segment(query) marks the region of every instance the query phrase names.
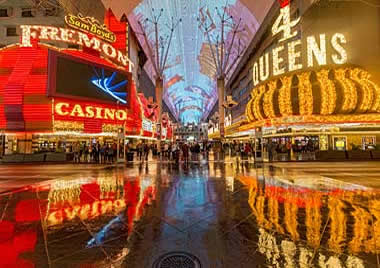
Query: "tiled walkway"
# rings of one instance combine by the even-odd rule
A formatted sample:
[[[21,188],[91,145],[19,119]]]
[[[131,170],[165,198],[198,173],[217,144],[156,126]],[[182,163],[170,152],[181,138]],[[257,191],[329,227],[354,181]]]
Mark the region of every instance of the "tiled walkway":
[[[232,161],[227,163],[203,162],[186,166],[152,162],[115,167],[61,165],[57,166],[0,166],[0,181],[4,190],[15,181],[21,181],[28,186],[13,192],[11,187],[0,196],[0,267],[150,267],[160,255],[173,251],[184,251],[197,256],[205,267],[377,267],[380,242],[380,203],[379,180],[372,176],[370,180],[358,180],[360,172],[380,175],[380,169],[373,163],[304,163],[265,165],[259,168],[249,163],[237,164]],[[340,176],[341,172],[358,174],[351,176]]]

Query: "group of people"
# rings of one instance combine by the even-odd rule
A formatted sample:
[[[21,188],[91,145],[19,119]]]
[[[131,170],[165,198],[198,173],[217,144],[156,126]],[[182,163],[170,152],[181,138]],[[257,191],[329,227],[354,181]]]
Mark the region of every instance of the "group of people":
[[[161,146],[161,153],[163,158],[170,161],[179,161],[181,155],[185,162],[189,161],[190,151],[193,160],[199,160],[199,154],[201,153],[202,149],[201,145],[197,143],[190,144],[184,143],[173,143],[169,142],[165,143]],[[143,141],[137,144],[136,151],[138,160],[143,161],[147,161],[151,151],[154,156],[158,156],[157,144],[149,144]]]
[[[192,161],[200,161],[202,155],[204,159],[209,159],[209,154],[212,150],[215,160],[222,160],[227,153],[233,156],[252,156],[253,146],[249,143],[239,143],[235,142],[231,143],[213,142],[201,142],[203,143],[195,142],[190,143],[184,142],[168,142],[162,144],[161,149],[162,158],[166,160],[179,162],[178,161],[182,160],[185,162]],[[108,143],[100,144],[99,142],[92,144],[74,142],[70,149],[74,156],[73,161],[76,163],[99,163],[101,164],[114,163],[117,158],[117,143],[112,144]],[[150,144],[144,141],[140,141],[135,147],[131,147],[128,143],[126,147],[126,152],[136,152],[138,161],[147,161],[151,152],[154,157],[158,155],[157,145],[154,143]],[[118,152],[123,155],[123,149],[121,145]]]
[[[155,146],[153,144],[149,145],[148,143],[142,142],[140,144],[139,142],[136,148],[137,154],[138,159],[141,161],[148,161],[149,152],[155,150]]]
[[[194,142],[190,143],[184,142],[171,142],[163,143],[161,147],[162,158],[166,160],[179,162],[181,159],[185,162],[192,161],[199,161],[201,154],[205,160],[209,160],[209,152],[213,152],[215,161],[223,160],[226,155],[235,156],[248,159],[254,156],[254,145],[249,142],[223,142],[217,141],[215,142]],[[99,142],[91,144],[82,143],[78,142],[74,142],[70,149],[74,156],[74,163],[99,163],[103,164],[112,163],[117,159],[117,143],[108,143],[100,144]],[[269,161],[274,160],[275,154],[288,154],[288,159],[291,159],[291,151],[296,153],[313,152],[319,148],[318,144],[309,139],[307,142],[294,144],[289,140],[284,143],[276,142],[272,140],[268,140],[263,148],[268,154]],[[126,146],[126,152],[136,152],[138,160],[143,161],[147,161],[151,151],[153,156],[158,156],[158,151],[156,143],[149,144],[148,142],[142,141],[134,147]],[[120,146],[119,154],[123,155],[124,146]]]
[[[75,163],[82,163],[80,162],[89,163],[98,163],[103,164],[108,163],[112,163],[115,161],[117,154],[117,143],[109,144],[105,143],[101,145],[99,142],[92,144],[88,144],[84,143],[74,142],[71,149],[74,155],[74,159],[73,159]]]
[[[264,149],[268,154],[268,158],[270,162],[274,160],[274,155],[277,154],[287,154],[289,161],[291,158],[291,154],[292,152],[297,153],[313,153],[318,150],[319,150],[319,142],[315,142],[311,139],[306,140],[308,141],[304,141],[300,143],[296,143],[294,144],[289,140],[284,143],[276,142],[269,140]]]
[[[209,160],[209,153],[213,152],[215,160],[222,160],[227,153],[233,156],[248,157],[253,157],[253,146],[249,143],[239,143],[235,142],[231,143],[223,143],[218,141],[216,142],[201,142],[203,143],[195,142],[190,143],[186,142],[167,142],[162,145],[161,150],[162,158],[166,160],[173,161],[178,161],[183,160],[186,164],[189,160],[194,161],[198,161],[202,159]],[[141,161],[146,161],[151,150],[153,155],[157,155],[157,149],[156,145],[149,145],[143,141],[138,144],[136,148],[138,159]]]

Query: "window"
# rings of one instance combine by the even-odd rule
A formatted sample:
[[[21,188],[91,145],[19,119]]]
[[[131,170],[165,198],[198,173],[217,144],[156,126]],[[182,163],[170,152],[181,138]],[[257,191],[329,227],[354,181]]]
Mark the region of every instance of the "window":
[[[33,12],[31,8],[23,8],[22,11],[21,15],[23,16],[21,17],[34,17],[34,16]]]
[[[6,9],[0,9],[0,17],[8,17],[8,10]]]
[[[57,9],[55,8],[51,8],[49,9],[44,9],[44,16],[56,16],[57,14]]]
[[[8,37],[9,36],[18,36],[17,32],[16,27],[7,27],[6,32]]]

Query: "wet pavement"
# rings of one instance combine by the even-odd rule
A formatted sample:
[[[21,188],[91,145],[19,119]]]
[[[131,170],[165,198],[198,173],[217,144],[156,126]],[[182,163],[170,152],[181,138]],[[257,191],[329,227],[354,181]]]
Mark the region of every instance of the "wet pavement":
[[[324,174],[329,171],[326,164],[308,168],[304,166],[297,170],[297,166],[267,165],[256,167],[252,163],[205,162],[191,163],[187,166],[152,162],[121,167],[86,166],[77,169],[68,167],[40,167],[41,173],[50,174],[34,179],[39,167],[30,167],[26,175],[17,167],[19,179],[23,181],[22,187],[6,187],[8,182],[3,182],[0,198],[0,267],[151,267],[161,255],[174,251],[187,252],[197,257],[204,267],[375,267],[379,267],[380,231],[380,183],[372,176],[369,185],[364,177],[349,181]],[[364,172],[376,173],[377,165],[346,163],[348,168],[356,165]],[[11,172],[15,167],[0,166],[0,173]],[[30,179],[39,182],[26,184]]]

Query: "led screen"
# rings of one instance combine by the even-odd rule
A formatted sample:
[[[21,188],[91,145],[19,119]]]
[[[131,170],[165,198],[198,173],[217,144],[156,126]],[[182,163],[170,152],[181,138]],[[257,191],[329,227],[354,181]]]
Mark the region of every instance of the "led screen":
[[[105,1],[121,14],[129,14],[128,20],[132,28],[141,33],[141,28],[138,22],[144,21],[143,26],[147,35],[147,39],[142,35],[137,35],[147,55],[151,55],[146,41],[150,42],[150,46],[155,48],[156,39],[155,32],[155,24],[149,22],[159,17],[158,29],[159,35],[164,41],[170,34],[171,28],[165,25],[171,25],[172,17],[181,18],[182,21],[175,30],[174,37],[171,42],[164,73],[165,79],[163,99],[176,117],[183,123],[197,123],[205,119],[214,106],[217,100],[216,79],[216,68],[213,59],[213,52],[216,53],[216,45],[220,43],[222,27],[221,16],[225,10],[227,18],[232,18],[223,26],[226,48],[231,47],[228,64],[225,68],[226,73],[228,69],[227,81],[239,62],[238,57],[240,49],[248,47],[255,35],[268,11],[273,4],[275,0],[230,0],[174,1],[147,0],[141,2],[132,13],[125,10],[129,5],[123,6],[116,4],[120,1]],[[144,68],[154,81],[154,70],[152,63],[153,57],[145,64]],[[242,30],[233,38],[232,20],[235,24],[240,24]],[[199,23],[213,25],[209,38]],[[168,43],[162,42],[163,47],[167,47]]]
[[[54,92],[55,95],[62,96],[76,97],[103,101],[124,104],[128,104],[128,82],[127,74],[115,69],[75,59],[70,57],[58,55],[54,61],[56,64]]]

